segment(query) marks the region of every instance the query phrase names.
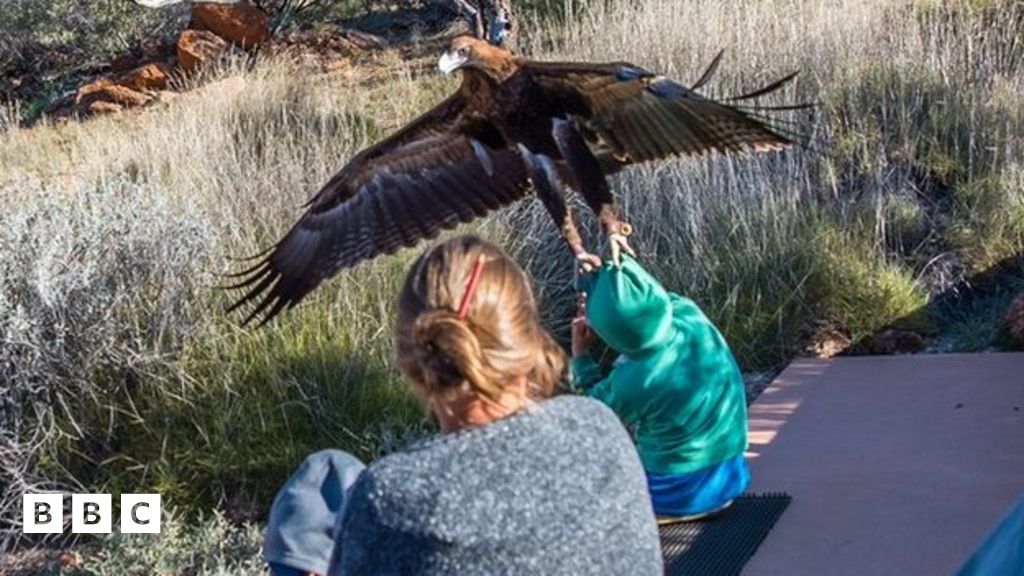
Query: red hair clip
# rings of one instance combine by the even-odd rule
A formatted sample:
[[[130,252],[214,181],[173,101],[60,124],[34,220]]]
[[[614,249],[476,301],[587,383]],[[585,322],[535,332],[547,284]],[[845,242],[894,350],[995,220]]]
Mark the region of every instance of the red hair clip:
[[[467,283],[465,291],[462,297],[458,311],[458,317],[462,319],[467,317],[472,299],[477,287],[485,262],[485,257],[480,255],[474,265]]]

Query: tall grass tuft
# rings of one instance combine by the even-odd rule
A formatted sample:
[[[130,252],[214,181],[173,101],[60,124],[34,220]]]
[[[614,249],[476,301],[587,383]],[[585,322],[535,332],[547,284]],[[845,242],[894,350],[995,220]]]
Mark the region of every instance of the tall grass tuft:
[[[217,286],[225,283],[231,257],[249,254],[281,233],[309,192],[345,157],[378,136],[363,107],[322,85],[308,84],[289,62],[262,62],[251,71],[225,70],[222,78],[181,97],[175,104],[149,113],[4,134],[0,163],[8,169],[0,189],[11,210],[0,214],[0,328],[5,336],[0,356],[3,407],[0,424],[4,520],[13,519],[22,491],[62,485],[131,492],[145,487],[163,493],[186,513],[217,504],[242,517],[259,516],[267,495],[310,450],[339,445],[368,460],[427,427],[422,410],[396,378],[389,363],[391,298],[403,268],[402,258],[379,261],[347,275],[286,319],[260,331],[246,330],[223,312],[230,300]]]

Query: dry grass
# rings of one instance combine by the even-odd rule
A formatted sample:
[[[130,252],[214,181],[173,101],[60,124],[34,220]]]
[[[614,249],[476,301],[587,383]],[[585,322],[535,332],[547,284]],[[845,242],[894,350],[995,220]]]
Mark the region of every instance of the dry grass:
[[[52,478],[114,489],[148,486],[189,507],[218,502],[244,515],[310,450],[340,444],[368,458],[409,427],[421,426],[422,413],[389,369],[387,317],[402,263],[382,260],[341,282],[345,289],[322,291],[307,307],[266,331],[246,331],[222,313],[228,299],[215,287],[229,268],[228,256],[250,253],[279,232],[308,194],[344,158],[379,135],[367,110],[375,94],[366,91],[357,99],[312,80],[287,63],[262,63],[251,71],[225,70],[226,78],[185,96],[163,109],[59,127],[8,131],[0,153],[3,202],[18,209],[0,215],[0,325],[6,341],[0,356],[4,403],[1,448],[11,495]],[[425,88],[408,80],[392,84],[407,97]]]
[[[369,457],[424,429],[423,415],[390,368],[390,316],[398,282],[414,250],[367,264],[328,283],[297,310],[260,332],[240,328],[222,313],[227,300],[216,288],[231,256],[250,253],[278,236],[298,216],[299,206],[348,156],[431,105],[454,86],[453,81],[401,72],[387,83],[363,87],[277,61],[234,70],[159,109],[68,125],[22,130],[8,126],[0,137],[0,199],[10,209],[0,213],[0,484],[8,485],[0,516],[7,523],[26,487],[84,485],[92,489],[163,491],[166,501],[187,511],[223,505],[239,516],[258,515],[285,474],[309,451],[330,445]],[[526,44],[535,56],[630,61],[691,82],[720,47],[729,51],[712,89],[731,94],[800,68],[800,82],[780,98],[821,101],[812,153],[794,152],[767,157],[687,159],[627,171],[613,183],[638,231],[636,246],[666,284],[697,299],[722,327],[746,368],[767,369],[792,358],[802,328],[819,319],[839,323],[857,337],[907,316],[925,304],[929,293],[1024,247],[1024,103],[1024,47],[1017,36],[1022,10],[1010,3],[843,0],[819,7],[799,2],[685,2],[642,0],[567,6],[572,17],[538,23]],[[563,331],[571,301],[571,263],[539,205],[529,203],[473,228],[506,243],[533,274],[551,327]]]

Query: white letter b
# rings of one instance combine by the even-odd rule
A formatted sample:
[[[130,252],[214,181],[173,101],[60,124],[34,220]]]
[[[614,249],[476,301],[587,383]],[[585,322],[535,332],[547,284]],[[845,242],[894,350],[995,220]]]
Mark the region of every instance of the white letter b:
[[[110,533],[112,526],[112,498],[110,494],[72,494],[72,533]]]
[[[63,532],[63,494],[23,494],[23,532],[29,534],[58,534]]]

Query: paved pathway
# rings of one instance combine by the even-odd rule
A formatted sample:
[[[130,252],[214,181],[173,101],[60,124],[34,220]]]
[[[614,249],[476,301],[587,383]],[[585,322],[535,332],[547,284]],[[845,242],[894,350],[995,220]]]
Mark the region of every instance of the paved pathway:
[[[743,572],[746,576],[809,575],[952,575],[1024,491],[1024,353],[996,353],[842,358],[827,360],[799,360],[790,365],[750,408],[752,491],[789,491],[794,500]]]

